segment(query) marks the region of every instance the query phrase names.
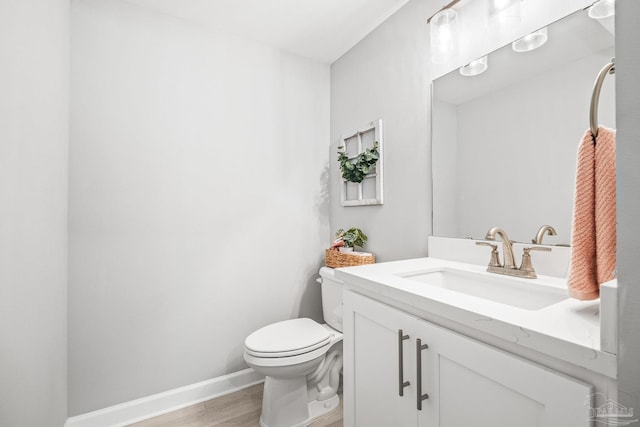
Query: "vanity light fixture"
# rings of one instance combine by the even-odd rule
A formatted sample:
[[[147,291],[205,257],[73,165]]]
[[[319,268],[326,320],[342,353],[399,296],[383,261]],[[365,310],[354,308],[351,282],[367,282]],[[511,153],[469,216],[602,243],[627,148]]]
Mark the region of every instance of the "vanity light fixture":
[[[466,65],[461,67],[459,71],[462,76],[475,76],[480,74],[486,71],[488,67],[488,56],[485,56],[473,61]]]
[[[488,12],[489,18],[489,24],[492,26],[496,25],[505,26],[514,26],[520,24],[522,19],[521,16],[521,9],[520,4],[521,0],[489,0],[489,8]]]
[[[459,33],[457,13],[450,7],[440,11],[430,18],[430,32],[431,54],[431,59],[434,64],[441,64],[445,63],[456,55],[458,47],[458,41]]]
[[[615,15],[615,0],[598,0],[589,7],[588,12],[588,17],[595,19],[603,19]]]
[[[540,47],[546,43],[548,39],[548,33],[547,26],[541,29],[531,33],[517,40],[512,43],[512,49],[516,52],[525,52],[530,51],[536,49]]]

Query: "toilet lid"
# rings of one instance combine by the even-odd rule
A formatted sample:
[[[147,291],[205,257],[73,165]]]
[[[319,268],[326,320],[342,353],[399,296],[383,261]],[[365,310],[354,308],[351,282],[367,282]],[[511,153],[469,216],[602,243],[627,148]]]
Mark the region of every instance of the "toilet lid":
[[[247,337],[245,341],[245,347],[251,353],[265,357],[278,357],[289,356],[306,352],[313,350],[327,344],[331,339],[331,335],[329,331],[313,320],[305,318],[294,319],[278,322],[264,327],[256,331]]]

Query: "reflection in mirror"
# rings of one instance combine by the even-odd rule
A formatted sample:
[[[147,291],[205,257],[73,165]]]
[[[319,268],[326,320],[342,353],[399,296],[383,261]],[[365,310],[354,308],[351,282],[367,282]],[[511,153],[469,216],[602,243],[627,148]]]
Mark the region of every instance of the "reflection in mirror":
[[[433,234],[437,236],[483,239],[487,230],[494,226],[503,227],[514,241],[531,242],[541,225],[550,224],[557,232],[557,236],[545,236],[544,244],[566,244],[570,242],[576,157],[578,144],[589,125],[589,104],[594,81],[599,71],[614,55],[613,21],[600,21],[589,18],[586,11],[579,11],[547,27],[548,41],[538,49],[521,53],[515,52],[510,44],[490,54],[485,73],[469,77],[463,76],[456,70],[434,81],[432,90]],[[599,104],[599,124],[615,129],[614,76],[608,76],[603,87]]]

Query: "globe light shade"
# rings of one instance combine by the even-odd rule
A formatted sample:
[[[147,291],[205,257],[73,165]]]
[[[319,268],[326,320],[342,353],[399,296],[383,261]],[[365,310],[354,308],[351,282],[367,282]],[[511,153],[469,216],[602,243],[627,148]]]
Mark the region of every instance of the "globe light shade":
[[[548,39],[548,33],[547,26],[543,28],[531,33],[517,40],[512,43],[512,49],[517,52],[526,52],[531,51],[540,47],[546,43]]]
[[[458,46],[459,30],[458,17],[456,12],[452,9],[446,9],[439,12],[431,18],[430,27],[431,59],[434,64],[442,64],[446,63],[457,55]]]
[[[488,67],[488,59],[487,55],[473,61],[459,69],[460,74],[467,77],[474,76],[478,75],[486,71]]]
[[[603,19],[615,15],[615,0],[597,0],[588,10],[588,16],[594,19]]]
[[[489,7],[488,11],[489,23],[490,26],[497,26],[506,27],[519,25],[522,22],[520,0],[489,0]]]

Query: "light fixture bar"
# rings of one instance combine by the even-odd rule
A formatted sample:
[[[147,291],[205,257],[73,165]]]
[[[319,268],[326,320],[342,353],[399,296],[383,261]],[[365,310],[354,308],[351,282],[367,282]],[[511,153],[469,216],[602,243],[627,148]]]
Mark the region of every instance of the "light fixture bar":
[[[451,8],[455,5],[461,1],[462,0],[453,0],[444,6],[428,18],[427,23],[429,24],[434,16],[438,14],[440,12],[447,9]]]

